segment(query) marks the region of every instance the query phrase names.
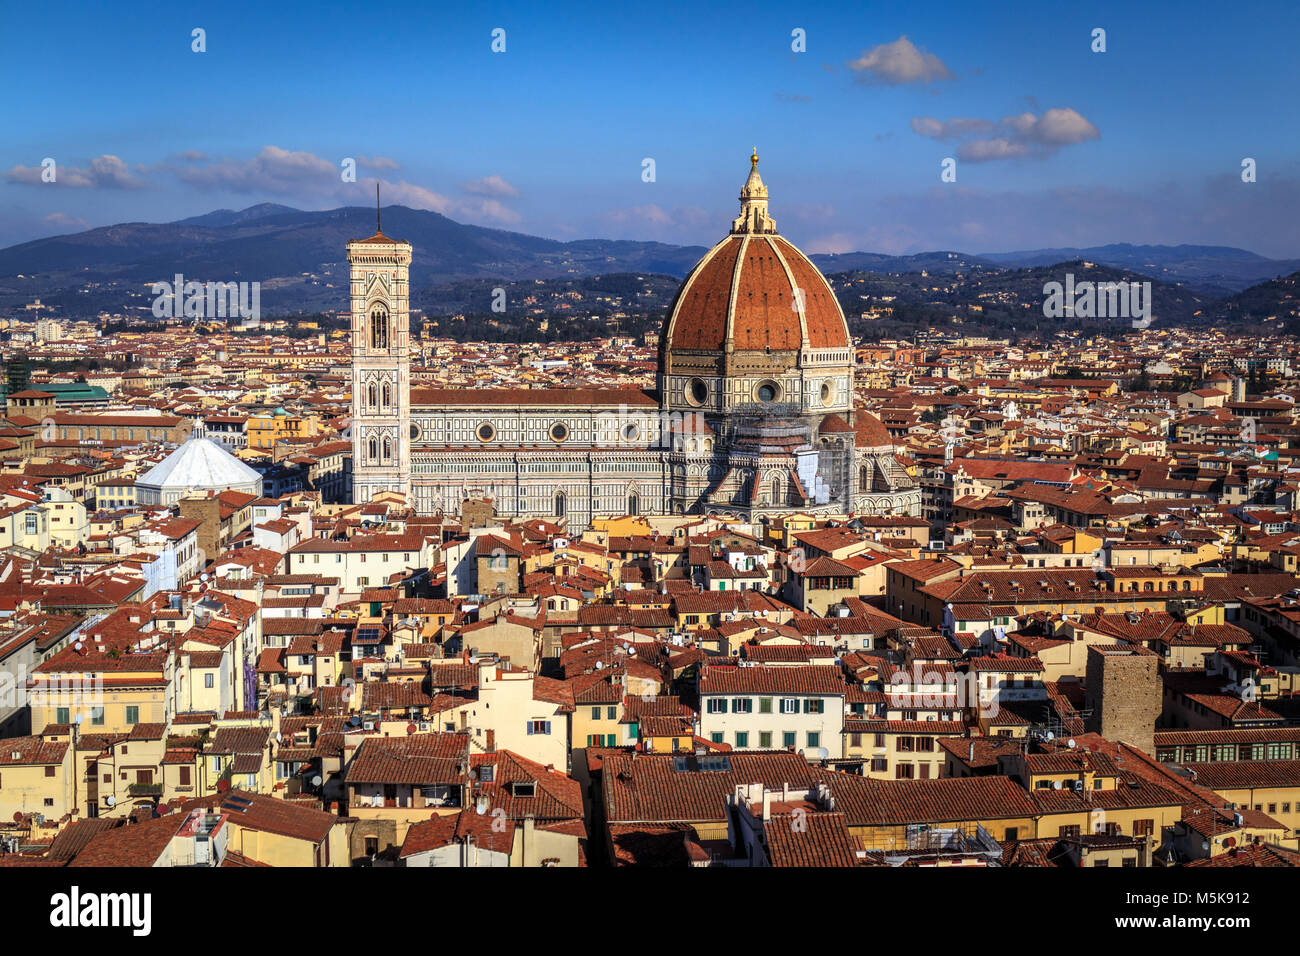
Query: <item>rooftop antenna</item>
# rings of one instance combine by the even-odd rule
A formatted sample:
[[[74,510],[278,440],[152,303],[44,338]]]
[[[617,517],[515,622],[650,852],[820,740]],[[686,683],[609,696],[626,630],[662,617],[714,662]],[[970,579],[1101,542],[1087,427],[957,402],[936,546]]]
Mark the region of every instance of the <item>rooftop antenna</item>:
[[[378,178],[376,181],[376,210],[377,234],[382,234],[380,208],[380,184]]]

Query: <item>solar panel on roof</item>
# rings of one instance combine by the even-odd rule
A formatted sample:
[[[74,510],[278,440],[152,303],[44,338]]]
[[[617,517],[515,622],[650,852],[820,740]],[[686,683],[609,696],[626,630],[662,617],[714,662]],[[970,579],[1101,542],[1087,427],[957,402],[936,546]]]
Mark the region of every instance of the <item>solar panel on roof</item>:
[[[222,804],[222,809],[229,810],[235,812],[245,812],[251,805],[252,801],[246,798],[238,796],[229,796]]]

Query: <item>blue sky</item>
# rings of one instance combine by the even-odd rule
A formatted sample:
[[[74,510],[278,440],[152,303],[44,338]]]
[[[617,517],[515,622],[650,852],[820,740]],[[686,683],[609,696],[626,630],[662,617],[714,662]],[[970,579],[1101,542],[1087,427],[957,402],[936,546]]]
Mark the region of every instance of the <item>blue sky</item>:
[[[992,251],[1114,242],[1234,244],[1273,257],[1300,257],[1300,79],[1294,46],[1300,23],[1294,0],[1263,3],[788,4],[786,3],[484,4],[453,11],[426,4],[260,3],[11,5],[0,45],[0,78],[9,92],[0,108],[0,245],[123,221],[163,221],[266,201],[317,209],[370,202],[376,175],[386,183],[385,200],[442,211],[455,219],[564,239],[597,236],[711,244],[730,225],[751,146],[758,146],[778,226],[809,251]],[[48,156],[59,164],[56,183],[40,182],[40,163]],[[339,180],[344,157],[358,159],[358,183]],[[940,162],[955,157],[957,182],[940,182]],[[1240,181],[1245,156],[1257,161],[1257,182]],[[194,27],[206,30],[206,53],[190,51]],[[1096,27],[1106,29],[1106,53],[1090,50]],[[642,182],[642,160],[655,159],[655,182]],[[506,30],[504,54],[490,49],[496,27]],[[791,51],[795,28],[806,31],[806,52]]]

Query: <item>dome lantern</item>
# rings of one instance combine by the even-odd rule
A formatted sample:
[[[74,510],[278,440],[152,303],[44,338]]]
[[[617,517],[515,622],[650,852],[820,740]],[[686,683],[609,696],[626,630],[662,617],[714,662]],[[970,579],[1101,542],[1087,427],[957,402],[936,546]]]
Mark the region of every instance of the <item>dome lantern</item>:
[[[741,210],[740,215],[733,222],[731,234],[776,234],[778,230],[774,221],[770,217],[768,211],[769,193],[757,169],[758,156],[756,146],[750,158],[752,168],[740,194]]]

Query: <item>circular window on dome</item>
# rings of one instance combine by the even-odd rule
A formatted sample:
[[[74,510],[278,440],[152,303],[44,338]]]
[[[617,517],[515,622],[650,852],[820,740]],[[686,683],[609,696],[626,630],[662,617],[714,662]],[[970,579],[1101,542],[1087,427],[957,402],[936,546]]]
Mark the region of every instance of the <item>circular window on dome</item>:
[[[568,426],[561,422],[556,422],[550,427],[549,434],[552,440],[556,442],[562,442],[566,440],[569,435],[569,430]]]
[[[624,427],[622,432],[624,440],[631,442],[636,441],[640,435],[640,426],[634,422],[628,424]]]
[[[820,393],[822,403],[828,405],[832,402],[835,392],[833,385],[828,382],[823,382],[821,386]]]
[[[495,437],[496,431],[494,426],[488,422],[483,422],[477,428],[475,433],[479,441],[484,442],[490,442]]]
[[[421,434],[421,430],[419,425],[413,422],[409,426],[410,441],[419,441]]]
[[[708,397],[708,386],[702,379],[696,378],[691,380],[688,384],[686,392],[688,400],[693,404],[698,406],[704,403]]]
[[[755,390],[755,395],[758,401],[766,404],[774,402],[779,399],[781,392],[779,385],[771,381],[766,381],[759,384]]]

